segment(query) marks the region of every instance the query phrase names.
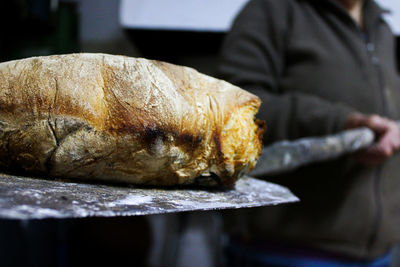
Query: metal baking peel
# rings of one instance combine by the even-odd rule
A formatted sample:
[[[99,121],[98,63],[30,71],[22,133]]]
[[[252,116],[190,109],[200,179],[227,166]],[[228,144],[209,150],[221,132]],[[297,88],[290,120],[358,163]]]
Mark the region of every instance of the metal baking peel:
[[[264,148],[255,168],[250,174],[253,176],[264,176],[291,171],[297,168],[308,164],[320,162],[337,158],[343,155],[352,153],[370,146],[374,143],[375,135],[372,130],[365,128],[357,128],[340,132],[338,134],[321,137],[315,137],[299,139],[295,141],[285,141],[277,142]],[[400,128],[400,120],[396,123]]]
[[[235,209],[247,207],[256,207],[298,201],[296,197],[287,189],[278,185],[248,177],[244,177],[238,181],[233,189],[229,190],[179,189],[146,188],[65,182],[52,180],[37,179],[7,175],[0,175],[0,218],[15,219],[69,218],[96,216],[108,217],[158,214],[187,211],[198,211],[228,209]]]
[[[10,175],[0,174],[0,218],[17,219],[68,218],[94,216],[126,216],[158,214],[187,211],[230,209],[265,206],[298,201],[297,197],[284,187],[249,177],[245,177],[239,180],[232,190],[211,190],[188,188],[175,189],[135,187],[67,182],[45,179],[36,179]],[[279,142],[264,148],[256,167],[250,175],[255,176],[269,175],[292,170],[306,164],[337,158],[342,155],[370,146],[374,140],[374,133],[365,127],[346,131],[330,136],[314,138],[306,138],[290,142]]]

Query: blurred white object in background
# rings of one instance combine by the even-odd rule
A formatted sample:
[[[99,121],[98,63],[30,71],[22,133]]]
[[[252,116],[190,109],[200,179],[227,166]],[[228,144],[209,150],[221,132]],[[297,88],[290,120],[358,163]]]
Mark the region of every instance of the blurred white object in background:
[[[121,0],[120,5],[120,23],[124,28],[179,30],[204,31],[209,31],[224,32],[228,30],[234,18],[248,0],[147,0]],[[400,35],[400,0],[376,0],[379,5],[391,12],[384,15],[385,19],[389,24],[396,35]]]
[[[224,32],[228,30],[234,18],[248,0],[156,0],[121,0],[120,5],[120,22],[123,27],[127,28],[146,29],[169,30],[211,31],[218,32]]]

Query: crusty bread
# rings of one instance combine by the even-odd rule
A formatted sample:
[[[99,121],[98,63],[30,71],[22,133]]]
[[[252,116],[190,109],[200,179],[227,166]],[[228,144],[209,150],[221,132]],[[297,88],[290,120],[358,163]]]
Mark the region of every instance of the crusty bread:
[[[58,177],[119,181],[138,184],[167,185],[200,183],[204,185],[231,185],[243,173],[253,168],[260,153],[263,124],[254,119],[260,104],[259,98],[226,82],[199,73],[191,68],[138,58],[100,54],[72,54],[41,57],[36,57],[0,63],[0,165],[2,169],[23,171],[28,173]]]

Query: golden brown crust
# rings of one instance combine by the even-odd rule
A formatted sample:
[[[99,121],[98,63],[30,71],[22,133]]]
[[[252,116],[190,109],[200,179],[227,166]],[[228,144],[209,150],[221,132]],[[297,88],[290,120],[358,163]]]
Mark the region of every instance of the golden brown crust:
[[[242,172],[253,168],[261,150],[262,125],[253,121],[260,104],[259,98],[223,81],[199,73],[193,69],[157,61],[102,54],[72,54],[55,56],[31,58],[0,63],[0,164],[5,168],[14,168],[61,177],[74,177],[84,179],[98,179],[157,185],[190,184],[200,180],[207,184],[215,184],[214,175],[218,176],[222,184],[232,184]]]

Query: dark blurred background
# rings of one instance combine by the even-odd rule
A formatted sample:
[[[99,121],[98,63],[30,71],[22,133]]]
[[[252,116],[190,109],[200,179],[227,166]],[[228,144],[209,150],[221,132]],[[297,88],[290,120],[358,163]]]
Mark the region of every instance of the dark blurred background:
[[[97,52],[149,58],[162,60],[178,64],[192,66],[207,74],[215,74],[217,54],[225,32],[220,30],[209,30],[169,28],[158,27],[154,28],[144,27],[127,27],[121,24],[119,19],[120,7],[120,1],[92,0],[13,0],[9,1],[1,1],[0,8],[0,61],[5,61],[33,56],[82,52]],[[237,6],[247,0],[235,0]]]
[[[11,1],[2,1],[0,5],[1,14],[0,19],[1,30],[0,55],[2,61],[21,58],[30,56],[77,52],[80,50],[79,35],[79,25],[80,21],[78,13],[78,1],[62,1],[62,2],[47,0],[13,0]]]
[[[207,212],[124,218],[98,218],[63,220],[19,221],[0,220],[0,266],[154,266],[214,266],[220,264],[218,245],[222,238],[220,234],[220,221],[217,213]],[[0,62],[34,56],[83,52],[98,52],[156,59],[193,67],[206,74],[215,75],[219,49],[230,21],[225,26],[211,27],[188,27],[183,26],[168,27],[129,23],[120,19],[121,12],[129,15],[129,10],[124,10],[119,0],[11,0],[0,2]],[[201,3],[208,3],[220,13],[232,17],[247,0],[205,1]],[[138,15],[146,0],[137,0],[141,5],[134,6],[133,15]],[[211,14],[208,23],[219,17]],[[151,22],[152,14],[144,10]],[[400,58],[400,41],[396,47]],[[172,4],[178,1],[167,0]],[[222,6],[222,2],[227,3],[226,7]],[[173,9],[180,9],[177,4]]]
[[[109,218],[94,218],[59,220],[53,219],[24,221],[12,220],[0,220],[0,266],[174,266],[214,266],[219,262],[220,224],[218,214],[211,212],[205,213],[201,212],[150,216]],[[0,62],[35,56],[83,52],[106,53],[149,58],[193,67],[204,73],[214,76],[216,69],[217,55],[226,31],[211,29],[188,29],[156,27],[132,27],[121,24],[120,17],[121,1],[115,0],[13,0],[0,2]],[[247,0],[227,0],[235,3],[238,7]]]

